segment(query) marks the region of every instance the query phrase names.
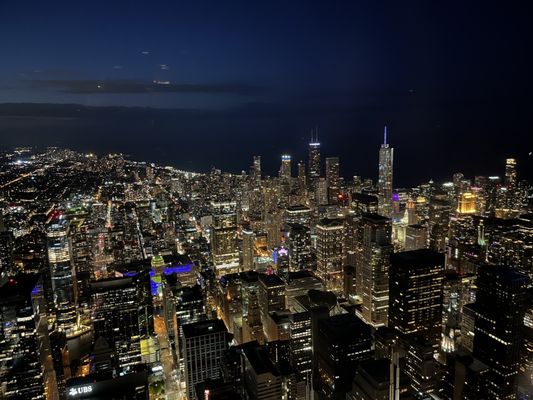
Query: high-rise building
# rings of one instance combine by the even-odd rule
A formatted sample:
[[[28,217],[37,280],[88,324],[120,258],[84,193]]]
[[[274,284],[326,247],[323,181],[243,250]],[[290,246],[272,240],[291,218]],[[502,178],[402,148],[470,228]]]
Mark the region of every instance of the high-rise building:
[[[61,216],[59,216],[47,226],[47,239],[48,259],[50,270],[54,302],[53,307],[55,311],[57,325],[59,329],[69,331],[74,328],[76,321],[76,312],[75,289],[76,281],[74,268],[71,262],[71,250],[68,235],[68,221]]]
[[[336,204],[338,201],[338,196],[340,193],[340,174],[339,157],[327,157],[325,161],[326,167],[326,178],[328,190],[328,200],[329,204]]]
[[[410,379],[410,385],[414,391],[428,394],[434,392],[437,386],[437,368],[434,356],[434,347],[430,341],[423,337],[415,334],[404,338],[404,345],[406,354],[405,361],[405,373]]]
[[[371,214],[378,213],[378,205],[379,201],[377,196],[361,193],[353,193],[351,196],[352,201],[351,205],[351,209],[354,211],[357,216],[364,214]]]
[[[359,362],[373,357],[371,328],[353,314],[347,313],[333,316],[318,321],[318,330],[316,339],[313,343],[313,351],[317,356],[317,363],[315,373],[315,387],[321,397],[327,399],[345,399],[346,394],[351,388],[355,372]]]
[[[129,371],[135,365],[141,363],[141,340],[146,339],[154,333],[153,309],[149,274],[143,272],[135,276],[105,279],[91,282],[91,311],[94,330],[94,342],[101,337],[106,340],[118,357],[119,368],[124,371]]]
[[[407,252],[396,253],[391,256],[391,260],[389,276],[389,327],[396,329],[401,333],[407,336],[423,336],[436,350],[440,341],[442,326],[443,284],[444,256],[426,248]]]
[[[8,274],[11,272],[13,265],[13,236],[11,232],[5,226],[2,212],[0,210],[0,284],[7,279]]]
[[[405,240],[405,251],[408,251],[420,249],[427,248],[427,228],[422,225],[417,224],[415,225],[409,225],[406,227]]]
[[[390,217],[392,213],[393,189],[393,149],[387,142],[387,128],[385,125],[384,132],[384,141],[379,151],[379,163],[378,186],[379,208],[379,214],[388,217]]]
[[[458,202],[457,212],[461,214],[474,214],[476,211],[476,194],[469,192],[465,192],[460,194]]]
[[[308,164],[309,184],[312,189],[314,189],[317,181],[321,174],[321,164],[320,143],[318,140],[318,134],[312,135],[311,140],[309,144],[308,157]]]
[[[266,325],[270,312],[277,311],[283,311],[286,307],[286,290],[285,283],[280,277],[275,274],[259,274],[259,282],[258,296],[263,324]]]
[[[256,291],[251,291],[249,295],[248,304],[247,315],[243,319],[243,342],[254,341],[254,340],[262,344],[266,341],[266,340],[261,319],[261,310],[259,304],[258,296]]]
[[[37,328],[37,317],[38,311],[34,309],[32,301],[32,294],[37,283],[37,275],[17,275],[7,280],[0,288],[0,399],[44,399],[45,392],[41,362]]]
[[[180,371],[184,372],[184,361],[183,344],[184,340],[183,329],[184,325],[201,321],[207,319],[204,302],[204,296],[199,285],[192,286],[182,286],[178,284],[171,288],[172,294],[172,299],[174,303],[175,316],[177,329],[177,337],[176,354]]]
[[[487,392],[489,399],[516,399],[516,379],[523,359],[521,354],[524,317],[528,299],[526,292],[528,281],[527,276],[514,271],[508,267],[487,265],[481,267],[478,271],[476,300],[475,307],[474,356],[490,368],[487,379]]]
[[[312,252],[310,230],[307,226],[300,224],[288,224],[288,240],[287,238],[289,254],[290,271],[296,271],[306,269],[310,269],[311,267],[313,257]]]
[[[315,180],[314,186],[315,202],[318,205],[327,205],[328,203],[328,187],[326,178],[320,177]]]
[[[270,357],[265,347],[259,346],[257,342],[251,342],[240,346],[244,357],[244,387],[248,397],[246,398],[261,400],[274,400],[283,398],[283,389],[281,373]]]
[[[291,156],[286,154],[285,154],[281,156],[280,179],[281,178],[286,181],[290,180],[291,176]]]
[[[189,400],[193,400],[195,385],[208,379],[217,379],[221,377],[221,364],[231,338],[223,321],[218,319],[214,319],[185,325],[183,326],[184,338],[184,344],[186,388]]]
[[[401,382],[395,382],[395,377],[393,374],[391,383],[391,364],[388,358],[382,358],[380,359],[371,359],[360,362],[356,370],[355,376],[352,389],[347,395],[346,400],[398,400],[408,393],[407,387],[406,383],[407,379],[402,379]],[[390,393],[391,387],[394,388],[397,383],[397,392]],[[398,381],[400,376],[398,371]]]
[[[327,289],[336,291],[340,293],[342,290],[342,273],[344,253],[344,231],[345,233],[344,221],[339,219],[326,219],[320,221],[316,226],[317,244],[316,243],[317,255],[317,272],[319,276],[325,283]]]
[[[253,230],[247,229],[242,229],[242,270],[245,271],[251,270],[254,268],[255,236]]]
[[[308,207],[304,205],[292,205],[294,206],[287,207],[285,211],[284,221],[288,224],[301,224],[309,227],[311,222],[312,216],[312,210]]]
[[[305,164],[302,160],[298,164],[298,188],[301,195],[305,194],[307,187],[306,171]]]
[[[221,227],[219,228],[212,228],[211,233],[211,248],[213,261],[218,270],[219,269],[224,270],[227,266],[238,265],[239,257],[239,253],[237,241],[237,234],[236,227]]]
[[[312,339],[311,318],[311,314],[309,311],[293,312],[290,317],[290,348],[291,364],[295,370],[299,378],[310,382],[312,370]]]
[[[259,186],[261,182],[261,177],[262,173],[261,166],[261,156],[254,156],[253,159],[253,179],[256,185]]]
[[[356,291],[362,299],[362,317],[365,322],[374,326],[387,325],[389,301],[389,272],[390,256],[393,251],[391,239],[391,223],[389,218],[375,214],[365,214],[359,223],[357,238],[357,245],[359,249],[356,259]]]
[[[294,272],[289,272],[286,277],[286,308],[292,310],[293,310],[299,297],[307,295],[309,290],[322,291],[324,290],[323,282],[314,274],[309,270],[302,270]]]
[[[507,160],[506,158],[505,177],[505,184],[507,188],[513,188],[516,186],[517,180],[516,164],[516,160],[512,158],[508,158]]]

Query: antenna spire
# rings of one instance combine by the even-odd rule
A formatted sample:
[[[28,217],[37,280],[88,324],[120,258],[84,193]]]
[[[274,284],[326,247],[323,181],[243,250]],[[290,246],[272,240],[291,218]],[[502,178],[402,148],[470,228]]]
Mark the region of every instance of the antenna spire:
[[[386,146],[387,142],[387,127],[385,124],[384,129],[384,143]]]

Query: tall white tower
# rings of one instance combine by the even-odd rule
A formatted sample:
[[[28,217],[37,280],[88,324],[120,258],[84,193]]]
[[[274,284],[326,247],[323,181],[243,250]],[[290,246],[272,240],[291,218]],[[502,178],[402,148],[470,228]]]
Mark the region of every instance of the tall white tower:
[[[379,151],[379,166],[378,189],[378,199],[379,197],[378,210],[379,214],[390,218],[392,213],[393,181],[393,149],[387,142],[387,128],[385,125],[384,132],[384,141]]]

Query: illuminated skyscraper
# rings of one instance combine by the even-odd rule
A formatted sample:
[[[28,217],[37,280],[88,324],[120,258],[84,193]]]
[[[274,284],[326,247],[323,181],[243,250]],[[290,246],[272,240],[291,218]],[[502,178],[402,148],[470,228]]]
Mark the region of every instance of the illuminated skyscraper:
[[[265,325],[270,312],[284,310],[286,306],[286,287],[284,282],[280,277],[275,274],[268,275],[266,274],[260,274],[258,284],[258,297],[263,325]]]
[[[11,232],[6,229],[1,211],[0,212],[0,286],[6,278],[13,266],[13,236]]]
[[[254,156],[253,159],[253,178],[256,184],[259,185],[261,180],[261,173],[262,175],[261,168],[261,156]]]
[[[327,290],[334,290],[340,293],[342,290],[342,278],[344,250],[344,234],[345,232],[344,221],[339,219],[323,219],[316,225],[317,243],[317,270],[319,277],[325,282]]]
[[[320,143],[318,140],[318,134],[314,135],[312,134],[311,140],[309,144],[309,150],[308,154],[309,160],[308,164],[309,182],[310,185],[313,189],[321,173]]]
[[[253,231],[248,229],[242,229],[242,270],[247,271],[253,269],[254,261],[254,249],[255,235]]]
[[[153,308],[150,287],[150,279],[147,272],[133,277],[114,278],[98,280],[91,283],[91,311],[94,330],[94,341],[101,337],[106,340],[118,357],[118,366],[123,370],[129,370],[133,365],[141,363],[141,354],[142,342],[154,333]]]
[[[281,178],[288,181],[291,177],[291,156],[286,154],[285,154],[281,156],[281,160],[280,177]]]
[[[428,342],[433,349],[437,348],[441,337],[442,321],[443,287],[444,256],[428,249],[421,249],[412,251],[397,253],[391,255],[389,297],[389,327],[396,329],[406,336],[420,336]]]
[[[406,227],[405,240],[405,251],[417,250],[418,249],[427,248],[427,228],[422,225],[414,224],[416,225],[409,225]]]
[[[327,157],[325,162],[326,164],[326,176],[328,195],[328,200],[329,204],[336,204],[338,201],[338,196],[340,192],[340,180],[339,161],[339,157]]]
[[[306,172],[305,165],[303,161],[298,162],[298,187],[300,194],[302,194],[306,192],[307,185],[306,176]]]
[[[308,227],[304,225],[295,223],[296,224],[288,224],[288,245],[289,249],[290,271],[296,271],[311,268],[312,260],[311,240],[310,231]]]
[[[234,264],[238,264],[239,254],[237,242],[237,232],[235,227],[225,227],[217,228],[211,228],[211,249],[213,261],[217,267],[223,268],[228,267]]]
[[[73,327],[76,321],[75,288],[76,280],[73,266],[71,263],[71,252],[68,235],[68,221],[60,216],[49,225],[47,229],[47,239],[48,257],[53,294],[54,304],[53,306],[56,314],[56,321],[59,329],[68,331]]]
[[[391,240],[391,233],[392,229],[390,219],[376,214],[368,214],[363,216],[358,228],[357,239],[356,291],[362,299],[362,317],[365,322],[374,326],[380,326],[387,324],[389,301],[389,272],[390,256],[393,251]]]
[[[508,188],[512,188],[516,186],[517,177],[516,166],[516,160],[512,158],[508,158],[507,160],[506,158],[505,179],[505,184]]]
[[[384,142],[381,146],[379,153],[379,169],[378,184],[379,206],[379,214],[388,217],[390,217],[392,213],[393,179],[393,149],[387,142],[387,129],[385,125],[384,132]]]
[[[18,275],[8,280],[4,285],[0,285],[0,387],[0,399],[44,399],[43,373],[40,360],[36,313],[38,312],[35,308],[32,298],[35,292],[35,286],[37,282],[37,275]]]
[[[221,377],[221,364],[224,354],[228,348],[228,344],[231,340],[223,320],[215,319],[184,325],[183,329],[184,333],[185,375],[188,398],[191,399],[195,398],[193,394],[196,384],[207,379],[216,379]]]
[[[460,195],[458,202],[458,205],[457,212],[461,214],[472,214],[476,212],[476,195],[470,192],[465,192]]]

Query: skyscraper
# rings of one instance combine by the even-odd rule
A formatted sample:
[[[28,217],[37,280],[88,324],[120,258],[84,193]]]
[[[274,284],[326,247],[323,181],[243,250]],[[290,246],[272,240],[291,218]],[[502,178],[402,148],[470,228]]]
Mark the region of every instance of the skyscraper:
[[[508,158],[507,160],[506,158],[505,179],[505,184],[508,188],[512,188],[516,186],[517,180],[516,164],[516,160],[512,158]]]
[[[11,232],[7,229],[4,223],[3,216],[0,210],[0,285],[4,282],[13,266],[13,236]]]
[[[216,379],[221,377],[221,363],[225,352],[228,348],[230,337],[223,321],[218,319],[188,324],[183,326],[184,338],[185,371],[186,385],[188,398],[192,400],[194,396],[195,385],[208,379]]]
[[[309,160],[308,165],[309,180],[309,184],[313,190],[316,183],[321,174],[321,166],[320,143],[318,140],[318,134],[314,135],[312,132],[311,139],[309,145],[308,156]]]
[[[412,251],[396,253],[391,256],[389,294],[389,327],[396,329],[406,336],[422,336],[435,350],[438,346],[441,334],[443,293],[442,288],[444,265],[444,256],[426,248]]]
[[[298,164],[298,187],[300,194],[304,194],[306,191],[307,187],[306,172],[305,163],[301,160]]]
[[[242,270],[247,271],[253,269],[254,263],[254,247],[255,235],[253,231],[249,229],[242,229]]]
[[[91,282],[91,307],[95,341],[101,337],[106,340],[118,357],[118,366],[123,370],[128,370],[132,366],[141,362],[141,340],[154,333],[153,310],[148,273],[142,273],[134,277],[111,278]]]
[[[281,158],[280,177],[284,180],[290,180],[291,176],[291,156],[286,154],[285,154],[281,156]]]
[[[313,338],[313,352],[317,358],[317,363],[315,372],[315,386],[321,398],[330,399],[345,399],[346,394],[351,388],[355,370],[359,362],[370,359],[373,353],[371,328],[353,314],[347,313],[333,316],[318,321],[318,330],[316,338]]]
[[[32,303],[32,296],[38,277],[34,275],[17,275],[0,286],[0,383],[0,399],[44,399],[44,391],[43,374],[40,360],[36,312]]]
[[[427,248],[427,229],[425,226],[416,224],[417,225],[409,225],[406,227],[405,240],[405,251],[417,250],[418,249]]]
[[[285,284],[281,278],[275,274],[268,275],[266,274],[259,274],[258,297],[263,323],[265,326],[269,313],[275,311],[281,311],[285,309],[286,305],[286,289]]]
[[[257,186],[260,184],[262,171],[261,170],[261,156],[254,156],[253,159],[253,178]]]
[[[487,381],[487,390],[489,399],[516,399],[516,380],[522,358],[521,353],[523,325],[527,298],[526,291],[528,280],[527,276],[513,271],[510,267],[486,265],[478,270],[476,302],[474,305],[475,315],[474,346],[474,356],[490,368]]]
[[[68,221],[61,216],[59,216],[48,225],[47,232],[47,241],[48,257],[54,302],[54,308],[56,315],[56,321],[59,329],[67,331],[73,328],[76,321],[75,286],[76,282],[74,268],[71,262],[71,252],[68,235]]]
[[[365,214],[359,224],[357,235],[357,244],[359,251],[357,251],[356,278],[356,291],[362,299],[362,318],[367,323],[375,326],[386,325],[388,317],[389,297],[389,270],[390,256],[393,251],[391,239],[391,224],[390,219],[376,214]]]
[[[325,162],[326,164],[326,178],[328,190],[328,200],[329,204],[336,204],[338,201],[338,196],[340,192],[340,178],[339,157],[327,157]]]
[[[340,293],[342,290],[342,273],[344,253],[344,235],[345,229],[343,220],[337,219],[326,219],[320,221],[316,226],[317,242],[317,271],[319,276],[325,283],[327,289],[336,291]]]
[[[391,217],[392,212],[393,178],[393,149],[387,142],[387,128],[385,125],[384,132],[384,142],[381,146],[379,153],[379,165],[378,184],[379,206],[379,214],[387,217]]]
[[[289,249],[290,271],[296,271],[304,269],[310,269],[312,260],[311,239],[309,227],[301,224],[288,224],[288,245]]]

